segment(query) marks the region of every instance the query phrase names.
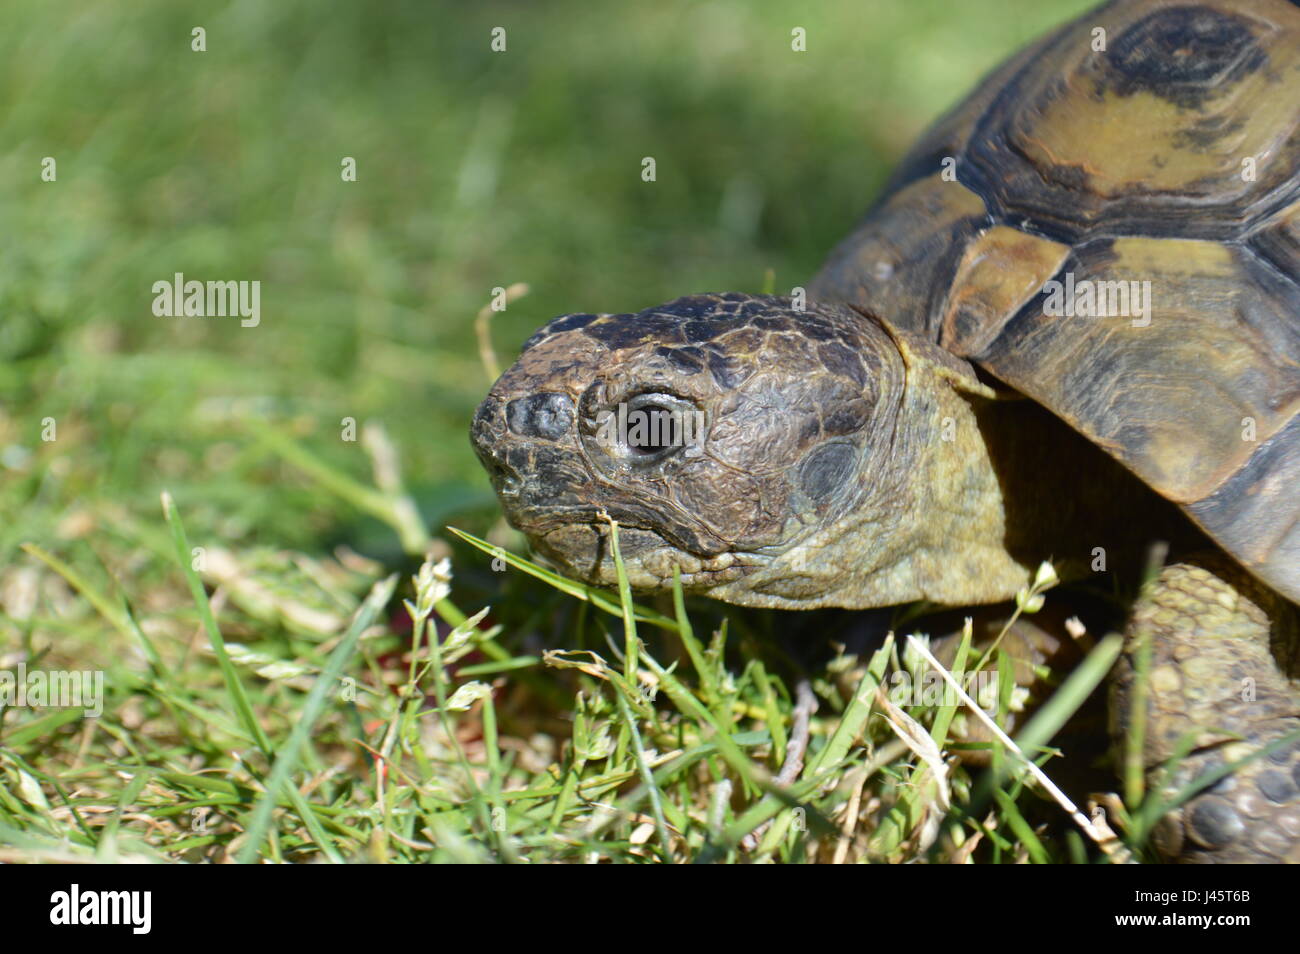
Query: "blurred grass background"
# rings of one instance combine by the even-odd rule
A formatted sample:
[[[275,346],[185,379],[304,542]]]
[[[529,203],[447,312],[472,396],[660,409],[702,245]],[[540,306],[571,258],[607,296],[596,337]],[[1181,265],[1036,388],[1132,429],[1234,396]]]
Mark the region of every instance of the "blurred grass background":
[[[15,575],[37,565],[19,546],[34,541],[95,581],[112,581],[148,611],[195,619],[167,546],[158,493],[173,493],[195,542],[245,551],[260,546],[323,555],[341,540],[396,567],[401,555],[395,535],[275,456],[247,424],[249,409],[339,471],[368,484],[372,467],[360,443],[340,440],[342,418],[383,422],[399,453],[409,489],[436,534],[448,522],[509,541],[465,436],[472,410],[491,384],[478,357],[473,318],[496,287],[525,281],[532,292],[493,318],[492,333],[503,364],[542,322],[567,311],[630,311],[689,292],[760,289],[770,268],[778,290],[803,281],[862,213],[917,134],[1012,50],[1091,5],[1085,0],[837,0],[809,3],[658,0],[654,3],[217,2],[8,0],[0,15],[0,433],[0,650],[45,651],[87,667],[125,656],[120,635],[76,600],[32,608]],[[152,284],[181,271],[188,279],[262,281],[261,325],[244,329],[235,318],[157,318],[151,312]],[[457,549],[457,573],[488,603],[502,584],[473,550]],[[807,29],[807,53],[790,51],[793,27]],[[641,181],[641,157],[656,158],[657,182]],[[492,28],[505,27],[507,52],[490,50]],[[357,182],[341,181],[342,158],[356,158]],[[191,51],[191,29],[205,28],[207,52]],[[41,181],[43,158],[57,160],[57,182]],[[57,440],[42,441],[45,419],[55,419]]]

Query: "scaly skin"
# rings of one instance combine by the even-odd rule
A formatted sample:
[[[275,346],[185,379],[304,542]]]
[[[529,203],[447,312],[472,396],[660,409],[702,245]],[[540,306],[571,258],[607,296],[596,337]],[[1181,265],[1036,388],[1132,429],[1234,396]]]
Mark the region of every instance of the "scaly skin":
[[[1258,757],[1163,817],[1155,835],[1156,849],[1167,858],[1188,863],[1300,863],[1300,737],[1300,693],[1275,662],[1273,645],[1287,655],[1296,647],[1296,607],[1280,599],[1222,558],[1166,566],[1135,605],[1126,634],[1126,651],[1112,684],[1113,733],[1121,747],[1128,741],[1135,715],[1145,712],[1142,759],[1149,786],[1164,784],[1160,791],[1167,798],[1207,772],[1258,753],[1260,749],[1291,734],[1291,741],[1269,755]],[[1166,779],[1163,766],[1187,740],[1192,751]],[[1144,650],[1150,654],[1146,681],[1137,683],[1137,659]]]

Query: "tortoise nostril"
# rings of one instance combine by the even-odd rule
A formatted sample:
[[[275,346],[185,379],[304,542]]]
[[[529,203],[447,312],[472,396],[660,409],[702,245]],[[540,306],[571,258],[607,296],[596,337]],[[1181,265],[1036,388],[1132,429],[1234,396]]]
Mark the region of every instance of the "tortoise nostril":
[[[553,392],[532,395],[510,401],[506,408],[507,425],[512,432],[520,436],[557,440],[567,433],[573,421],[573,403],[567,395]]]
[[[484,457],[483,461],[495,490],[500,494],[509,495],[518,495],[524,483],[515,469],[501,460],[494,457]]]

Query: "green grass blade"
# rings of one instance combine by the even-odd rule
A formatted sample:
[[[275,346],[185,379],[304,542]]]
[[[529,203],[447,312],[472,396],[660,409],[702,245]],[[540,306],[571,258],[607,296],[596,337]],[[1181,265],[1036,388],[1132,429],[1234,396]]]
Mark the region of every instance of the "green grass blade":
[[[447,526],[447,530],[466,542],[492,557],[501,559],[509,565],[548,584],[559,591],[578,599],[588,602],[609,614],[621,618],[623,614],[621,604],[599,590],[584,584],[572,581],[455,527]],[[677,622],[671,618],[642,606],[634,606],[634,617],[637,622],[643,622],[677,633]]]
[[[398,577],[395,573],[374,586],[310,690],[288,740],[278,751],[263,794],[257,803],[238,857],[240,863],[248,863],[256,857],[270,824],[278,793],[292,791],[289,778],[297,768],[309,735],[325,706],[326,698],[336,687],[345,664],[353,655],[360,637],[387,605],[395,589]],[[300,806],[304,823],[315,816],[308,806]],[[341,860],[332,846],[327,852],[336,862]],[[322,831],[317,836],[329,841]]]
[[[611,547],[615,564],[620,604],[620,613],[624,626],[624,675],[629,684],[635,688],[638,684],[638,639],[636,630],[635,611],[631,595],[631,591],[620,549],[617,522],[609,517],[608,522]]]
[[[1123,640],[1119,634],[1111,634],[1100,641],[1057,690],[1038,710],[1014,740],[1032,758],[1044,747],[1083,705],[1094,690],[1107,676],[1122,650]]]
[[[58,574],[75,590],[79,593],[120,633],[135,642],[137,636],[123,614],[106,595],[102,593],[83,576],[72,567],[34,543],[23,543],[20,549],[43,562]],[[152,646],[145,646],[146,653]]]
[[[205,589],[191,562],[191,549],[178,511],[170,494],[164,491],[161,498],[165,517],[170,526],[179,562],[198,610],[239,720],[259,749],[270,758],[274,755],[273,747],[257,719],[250,701],[236,669],[227,652],[224,640],[213,615]]]

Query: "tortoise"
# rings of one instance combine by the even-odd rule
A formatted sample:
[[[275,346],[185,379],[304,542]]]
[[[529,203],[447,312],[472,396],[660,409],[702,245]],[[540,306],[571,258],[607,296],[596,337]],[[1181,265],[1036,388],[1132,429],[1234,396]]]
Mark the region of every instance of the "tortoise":
[[[809,285],[782,297],[736,293],[693,295],[633,313],[562,315],[533,335],[475,413],[470,436],[508,518],[540,555],[570,575],[602,585],[616,580],[605,515],[620,523],[620,550],[632,586],[653,592],[673,585],[736,604],[775,608],[884,607],[920,600],[956,607],[1010,600],[1048,558],[1065,574],[1135,572],[1156,540],[1170,548],[1132,604],[1110,695],[1115,733],[1145,719],[1143,766],[1170,791],[1196,779],[1199,791],[1161,820],[1155,846],[1166,859],[1190,862],[1300,862],[1300,491],[1300,7],[1292,0],[1133,0],[1111,3],[1051,33],[1007,61],[913,147],[864,221],[837,247]],[[1172,777],[1159,771],[1184,740],[1193,747]]]

